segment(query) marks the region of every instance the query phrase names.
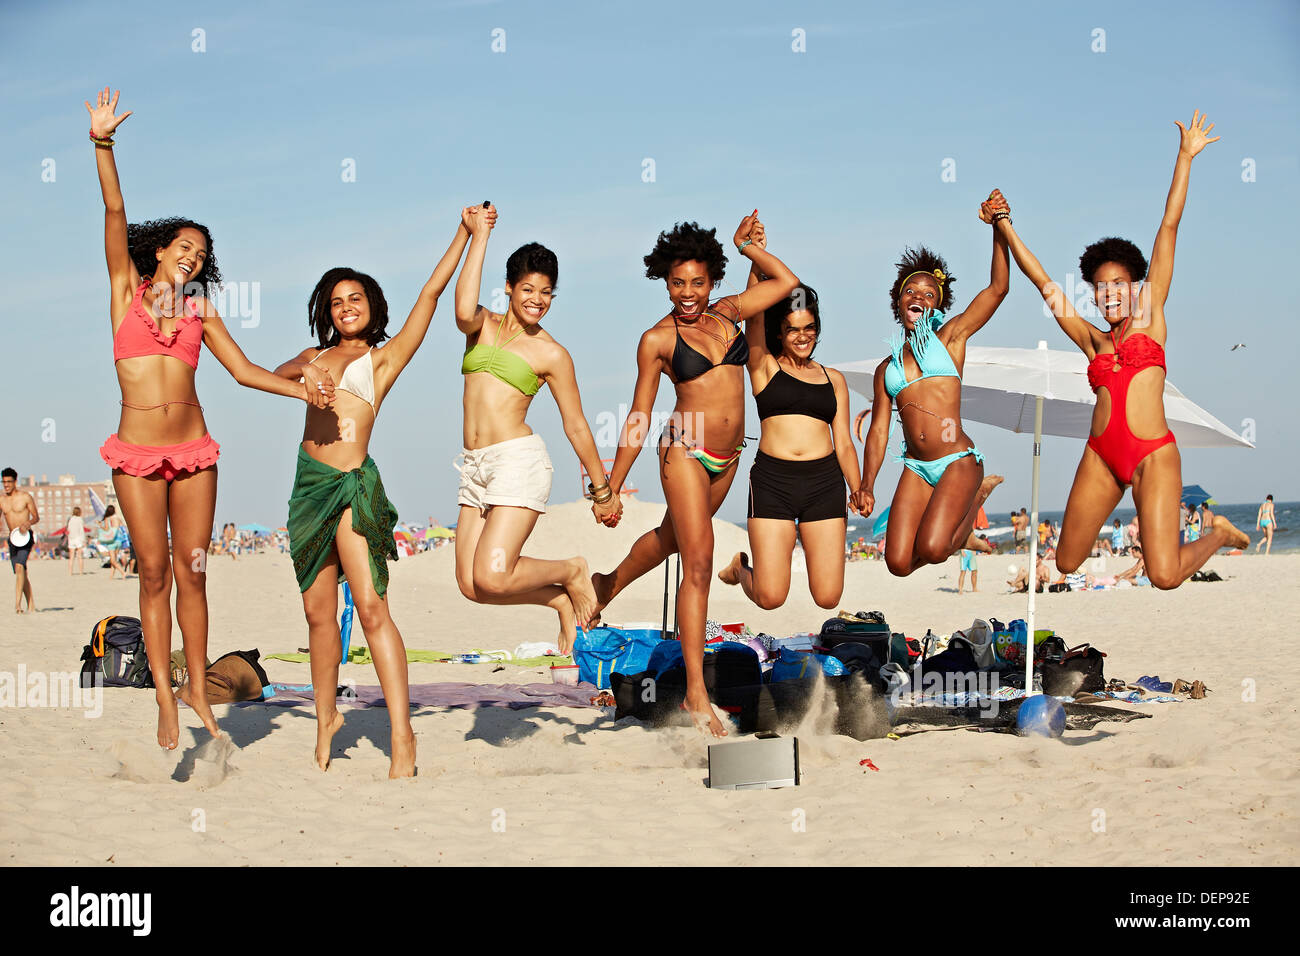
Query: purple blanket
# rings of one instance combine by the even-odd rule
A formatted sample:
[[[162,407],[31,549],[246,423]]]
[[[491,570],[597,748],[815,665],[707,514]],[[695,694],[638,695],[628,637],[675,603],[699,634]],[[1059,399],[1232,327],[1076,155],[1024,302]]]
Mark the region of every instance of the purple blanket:
[[[408,690],[412,706],[455,707],[473,708],[484,707],[503,707],[518,709],[540,706],[559,707],[591,707],[590,699],[599,692],[591,684],[582,684],[576,687],[552,683],[537,683],[525,685],[503,684],[447,683],[411,684]],[[312,690],[290,690],[280,687],[272,697],[245,703],[285,706],[299,706],[314,702]],[[378,685],[360,685],[355,687],[356,697],[337,697],[338,704],[362,707],[386,706],[381,689]]]

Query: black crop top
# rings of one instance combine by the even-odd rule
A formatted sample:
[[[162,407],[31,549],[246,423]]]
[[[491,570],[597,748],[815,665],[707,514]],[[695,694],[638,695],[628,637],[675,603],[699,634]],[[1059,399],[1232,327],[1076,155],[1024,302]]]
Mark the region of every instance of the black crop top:
[[[838,406],[833,384],[823,366],[823,371],[827,378],[827,382],[815,384],[805,382],[780,369],[771,378],[765,387],[755,397],[760,420],[779,415],[802,415],[822,420],[829,425],[833,422]]]

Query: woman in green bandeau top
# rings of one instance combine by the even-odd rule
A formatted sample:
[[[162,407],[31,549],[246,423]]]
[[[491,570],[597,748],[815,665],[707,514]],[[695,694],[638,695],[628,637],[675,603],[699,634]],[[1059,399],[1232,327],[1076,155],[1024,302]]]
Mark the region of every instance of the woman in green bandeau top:
[[[551,306],[559,273],[555,253],[535,242],[520,247],[507,260],[505,292],[509,299],[505,314],[494,313],[477,302],[489,234],[496,222],[496,210],[485,202],[468,220],[471,237],[468,254],[456,286],[456,324],[467,340],[461,371],[464,375],[464,444],[458,500],[460,506],[456,538],[456,576],[461,592],[472,601],[487,604],[534,604],[552,607],[560,617],[559,650],[570,652],[579,626],[585,626],[594,613],[596,600],[586,559],[541,560],[521,556],[521,550],[549,499],[553,469],[543,441],[525,422],[532,399],[544,384],[549,386],[562,418],[566,435],[594,484],[588,485],[597,521],[616,524],[622,503],[609,487],[595,443],[583,413],[573,363],[569,353],[539,324]]]

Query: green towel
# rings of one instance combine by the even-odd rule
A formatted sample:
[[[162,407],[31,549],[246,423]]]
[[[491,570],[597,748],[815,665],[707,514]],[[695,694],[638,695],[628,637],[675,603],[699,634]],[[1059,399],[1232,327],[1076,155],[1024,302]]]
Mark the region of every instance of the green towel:
[[[385,596],[389,578],[387,560],[398,560],[393,532],[399,516],[385,494],[377,466],[369,455],[360,468],[345,473],[314,459],[299,446],[297,467],[287,523],[294,569],[301,591],[307,591],[331,553],[343,510],[352,507],[351,528],[367,539],[372,580],[378,597]]]

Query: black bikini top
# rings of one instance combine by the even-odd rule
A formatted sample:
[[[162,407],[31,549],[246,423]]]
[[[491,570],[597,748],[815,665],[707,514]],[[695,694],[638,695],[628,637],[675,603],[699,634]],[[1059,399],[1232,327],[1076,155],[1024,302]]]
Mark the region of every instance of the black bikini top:
[[[676,313],[673,316],[677,339],[670,365],[678,383],[694,379],[716,367],[724,365],[745,366],[749,357],[749,348],[747,340],[737,321],[725,317],[717,313],[715,304],[704,311],[701,317],[707,317],[732,326],[734,330],[734,335],[723,358],[715,365],[707,358],[684,341],[680,334]]]
[[[809,383],[801,380],[780,369],[771,378],[765,387],[755,397],[760,420],[779,415],[801,415],[821,420],[832,425],[838,406],[836,395],[828,374],[823,367],[827,380],[823,383]]]

